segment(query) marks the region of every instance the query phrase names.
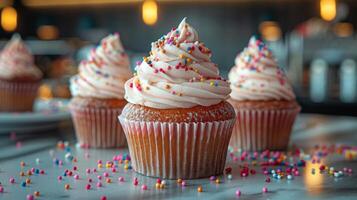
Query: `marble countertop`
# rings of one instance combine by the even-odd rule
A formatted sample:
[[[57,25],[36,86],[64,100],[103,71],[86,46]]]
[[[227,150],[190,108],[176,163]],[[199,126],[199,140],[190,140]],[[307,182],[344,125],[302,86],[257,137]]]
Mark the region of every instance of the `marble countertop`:
[[[128,153],[127,149],[113,149],[109,150],[83,149],[74,146],[74,136],[72,128],[64,128],[56,131],[28,134],[18,134],[15,138],[8,135],[0,135],[0,181],[4,190],[0,195],[0,199],[18,200],[25,199],[28,194],[33,194],[34,191],[39,191],[40,195],[37,199],[99,199],[105,195],[108,200],[115,199],[276,199],[280,200],[294,199],[357,199],[357,160],[346,160],[344,156],[337,154],[329,155],[318,164],[313,164],[311,160],[306,162],[306,167],[300,169],[301,175],[295,177],[291,180],[283,179],[279,180],[272,178],[270,183],[265,182],[266,178],[261,172],[261,167],[249,165],[250,169],[255,169],[258,174],[241,177],[240,172],[241,161],[235,161],[229,156],[225,165],[232,168],[232,177],[230,181],[225,174],[220,177],[221,183],[217,184],[208,179],[186,180],[187,186],[181,187],[174,181],[166,181],[165,189],[155,189],[156,179],[142,176],[131,170],[124,169],[124,164],[119,164],[116,172],[102,168],[96,173],[86,174],[85,169],[97,167],[97,160],[111,160],[113,156]],[[344,145],[357,146],[357,118],[315,115],[301,115],[296,123],[291,140],[291,144],[302,148],[306,153],[311,151],[317,145]],[[355,172],[336,178],[325,173],[319,173],[318,167],[322,164],[332,166],[336,169],[351,168]],[[57,149],[56,145],[59,140],[69,141],[72,155],[78,159],[78,163],[66,162],[65,157],[66,151]],[[79,170],[73,173],[80,175],[78,180],[67,176],[58,182],[57,177],[62,175],[66,169],[73,169],[73,166],[77,166]],[[102,175],[107,171],[112,182],[107,184],[104,177],[102,181],[103,187],[97,189],[96,184],[98,180],[97,175]],[[45,174],[35,174],[29,177],[19,175],[21,171],[26,172],[33,167],[40,170],[44,170]],[[85,189],[89,177],[93,180],[90,191]],[[28,177],[32,183],[23,188],[22,183]],[[54,158],[64,161],[62,166],[53,163]],[[134,178],[138,179],[140,185],[134,186],[132,182]],[[242,192],[239,198],[235,195],[237,188]],[[145,191],[140,188],[145,183],[149,188]],[[125,178],[124,182],[118,182],[119,175]],[[11,177],[15,178],[15,184],[8,183]],[[202,186],[203,192],[197,192],[197,186]],[[267,187],[268,193],[262,193],[262,187]],[[71,189],[65,191],[65,184],[69,184]],[[27,164],[23,168],[19,165],[21,161]],[[312,168],[316,169],[316,173],[312,173]],[[239,152],[233,153],[239,157]],[[35,162],[38,157],[40,162]]]

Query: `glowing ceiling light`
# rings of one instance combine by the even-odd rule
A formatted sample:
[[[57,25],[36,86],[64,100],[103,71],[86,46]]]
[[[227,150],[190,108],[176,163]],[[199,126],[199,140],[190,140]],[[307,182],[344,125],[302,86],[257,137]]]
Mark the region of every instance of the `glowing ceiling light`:
[[[52,25],[41,25],[37,30],[37,34],[40,39],[45,40],[52,40],[57,39],[59,35],[59,31],[57,27]]]
[[[158,16],[158,6],[156,2],[157,1],[151,0],[146,0],[143,2],[142,9],[142,17],[145,24],[149,25],[153,25],[157,22]]]
[[[9,6],[8,7],[4,7],[1,12],[1,25],[4,30],[8,32],[10,32],[14,31],[17,27],[17,12],[13,7]]]
[[[327,21],[329,21],[333,20],[336,16],[336,0],[320,0],[320,10],[321,18]]]
[[[280,27],[278,23],[274,21],[263,21],[259,26],[259,30],[264,40],[271,41],[276,41],[280,39],[282,35],[282,32]]]

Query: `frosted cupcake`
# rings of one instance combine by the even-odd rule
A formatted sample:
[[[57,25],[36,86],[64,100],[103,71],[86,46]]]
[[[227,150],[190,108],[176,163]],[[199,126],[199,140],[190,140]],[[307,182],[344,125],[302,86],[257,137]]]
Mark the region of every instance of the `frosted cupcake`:
[[[119,39],[119,35],[115,34],[108,36],[102,40],[99,46],[91,51],[88,59],[81,62],[79,68],[79,74],[75,76],[71,79],[70,88],[73,97],[69,105],[74,123],[78,142],[83,146],[102,148],[117,147],[126,146],[125,136],[120,125],[117,122],[117,117],[121,112],[127,102],[124,98],[124,83],[132,76],[128,57]]]
[[[257,151],[266,149],[277,150],[286,149],[289,142],[289,139],[295,119],[301,108],[296,101],[294,93],[283,70],[279,68],[271,52],[263,42],[252,37],[249,42],[248,46],[239,54],[235,60],[235,65],[231,70],[229,74],[229,78],[232,90],[230,102],[233,106],[237,115],[237,119],[232,136],[230,144],[234,147],[251,151]]]
[[[203,43],[199,41],[197,32],[184,19],[177,28],[173,29],[168,33],[152,44],[152,48],[149,57],[145,57],[142,63],[137,66],[137,75],[125,83],[125,89],[128,102],[119,118],[125,132],[134,169],[138,173],[154,177],[159,177],[167,179],[175,179],[179,178],[190,179],[222,174],[225,165],[226,155],[235,117],[234,109],[226,101],[231,91],[227,82],[220,77],[217,65],[210,61],[211,51]]]
[[[38,89],[41,81],[42,76],[42,72],[35,66],[33,57],[29,50],[24,43],[19,35],[14,35],[2,51],[0,55],[0,111],[7,112],[19,112],[32,111],[34,102],[36,98]]]

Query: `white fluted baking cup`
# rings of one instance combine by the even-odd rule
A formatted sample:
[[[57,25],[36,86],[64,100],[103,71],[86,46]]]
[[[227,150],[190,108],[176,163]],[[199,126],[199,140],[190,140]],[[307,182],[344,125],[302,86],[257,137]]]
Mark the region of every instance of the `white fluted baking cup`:
[[[117,116],[121,114],[122,110],[121,108],[114,109],[110,108],[77,108],[74,106],[70,106],[71,113],[73,120],[77,138],[79,143],[82,145],[97,148],[107,148],[122,147],[126,146],[126,139],[123,130],[121,126],[117,121]]]
[[[260,110],[256,109],[236,109],[236,122],[233,131],[230,143],[230,147],[241,149],[247,151],[260,151],[268,149],[273,150],[283,150],[287,148],[293,125],[296,117],[300,110],[300,107],[294,109],[264,109]]]
[[[192,179],[212,176],[222,174],[225,164],[228,146],[230,139],[235,119],[223,121],[191,123],[148,122],[131,121],[119,116],[119,120],[124,130],[127,140],[134,170],[139,173],[147,176],[158,177],[166,179]]]

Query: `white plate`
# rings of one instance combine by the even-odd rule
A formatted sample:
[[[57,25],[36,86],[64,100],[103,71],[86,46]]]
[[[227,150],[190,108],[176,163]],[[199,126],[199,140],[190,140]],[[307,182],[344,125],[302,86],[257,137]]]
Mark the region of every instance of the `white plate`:
[[[34,126],[41,125],[48,123],[58,122],[71,119],[70,114],[68,110],[68,104],[69,100],[65,99],[54,99],[46,100],[37,100],[35,104],[33,112],[15,113],[0,113],[0,129],[8,127],[12,127],[15,123],[18,126],[30,124]]]
[[[68,110],[68,104],[69,100],[65,99],[58,99],[42,100],[38,99],[35,103],[34,110],[33,112],[15,113],[0,113],[0,134],[5,134],[13,132],[20,133],[24,133],[44,131],[54,129],[58,127],[61,122],[67,121],[71,119],[70,114]]]

